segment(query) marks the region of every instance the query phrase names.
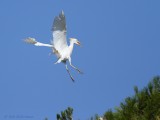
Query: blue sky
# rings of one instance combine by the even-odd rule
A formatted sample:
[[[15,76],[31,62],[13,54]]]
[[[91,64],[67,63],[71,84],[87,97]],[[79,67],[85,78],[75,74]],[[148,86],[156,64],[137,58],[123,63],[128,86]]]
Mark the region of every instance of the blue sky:
[[[22,116],[22,120],[26,120],[25,116],[33,116],[28,120],[42,120],[47,116],[49,120],[53,120],[56,118],[56,114],[65,109],[69,106],[74,108],[74,119],[78,119],[85,120],[97,113],[101,116],[108,109],[113,108],[123,101],[125,97],[134,95],[133,88],[136,84],[139,88],[143,88],[155,76],[160,74],[160,67],[159,63],[160,59],[160,13],[160,1],[156,0],[152,1],[148,0],[136,0],[132,1],[124,0],[99,0],[101,1],[81,0],[77,1],[73,0],[61,1],[63,0],[47,0],[43,1],[37,0],[16,0],[12,1],[8,0],[0,0],[0,38],[1,42],[0,53],[1,57],[0,68],[0,119],[5,120],[10,119],[19,120],[18,116]],[[67,73],[63,64],[53,64],[57,59],[53,56],[49,56],[51,50],[47,48],[33,46],[24,43],[23,40],[27,37],[34,37],[39,41],[49,44],[52,37],[51,32],[51,27],[54,17],[59,14],[63,9],[67,20],[67,37],[77,37],[84,47],[75,46],[72,57],[72,63],[83,71],[84,75],[80,75],[70,67],[72,74],[77,81],[73,84]]]

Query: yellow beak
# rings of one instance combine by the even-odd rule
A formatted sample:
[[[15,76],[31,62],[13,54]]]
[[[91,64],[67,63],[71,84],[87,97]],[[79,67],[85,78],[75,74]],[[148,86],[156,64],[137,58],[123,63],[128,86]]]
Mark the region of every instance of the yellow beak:
[[[78,41],[76,44],[80,46],[82,44]]]

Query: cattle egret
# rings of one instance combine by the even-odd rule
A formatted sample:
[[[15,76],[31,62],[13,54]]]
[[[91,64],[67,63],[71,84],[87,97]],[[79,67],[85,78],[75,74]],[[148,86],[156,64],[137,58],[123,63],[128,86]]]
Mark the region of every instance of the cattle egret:
[[[80,42],[75,38],[70,38],[70,45],[68,46],[66,38],[66,21],[65,16],[63,11],[58,15],[60,16],[56,16],[53,23],[52,29],[53,41],[52,39],[51,44],[46,44],[36,41],[36,39],[34,38],[30,38],[30,37],[26,39],[25,40],[26,43],[33,44],[36,46],[41,46],[50,47],[52,49],[52,53],[54,53],[58,59],[55,63],[55,64],[60,63],[61,63],[61,62],[65,64],[65,67],[69,75],[73,82],[74,80],[74,79],[70,73],[70,72],[67,65],[67,60],[69,61],[69,65],[74,68],[74,69],[78,71],[78,73],[82,73],[78,68],[72,65],[71,60],[71,55],[73,50],[74,44],[76,44],[80,46]]]

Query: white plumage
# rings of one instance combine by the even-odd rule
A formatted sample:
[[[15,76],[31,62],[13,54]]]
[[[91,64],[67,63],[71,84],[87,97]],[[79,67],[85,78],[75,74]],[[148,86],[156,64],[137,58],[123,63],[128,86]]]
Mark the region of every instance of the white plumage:
[[[79,69],[72,65],[71,60],[71,56],[73,49],[74,44],[80,45],[80,43],[77,39],[73,38],[70,38],[70,45],[68,46],[66,38],[66,19],[63,11],[58,15],[60,16],[56,16],[53,23],[52,30],[53,39],[52,44],[46,44],[36,41],[35,38],[30,38],[30,37],[26,39],[25,38],[25,42],[29,43],[30,44],[34,44],[36,46],[43,46],[52,48],[53,53],[57,56],[58,59],[56,63],[55,61],[55,64],[63,62],[65,65],[66,69],[69,74],[69,75],[73,82],[74,81],[73,77],[71,76],[73,75],[71,75],[66,62],[68,61],[66,60],[68,60],[71,67],[72,67],[80,73],[82,73]]]

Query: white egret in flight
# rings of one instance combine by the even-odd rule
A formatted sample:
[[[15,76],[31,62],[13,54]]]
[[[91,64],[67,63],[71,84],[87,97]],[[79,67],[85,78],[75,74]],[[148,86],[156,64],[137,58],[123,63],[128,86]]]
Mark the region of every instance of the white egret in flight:
[[[34,44],[36,46],[42,46],[49,47],[51,48],[53,53],[57,56],[58,60],[55,63],[55,64],[60,63],[61,63],[61,62],[65,64],[65,67],[69,75],[73,82],[74,80],[74,79],[70,73],[69,68],[68,70],[67,62],[66,64],[67,60],[68,60],[71,67],[72,67],[80,73],[82,73],[79,69],[72,65],[71,60],[71,55],[73,50],[74,44],[80,45],[80,42],[75,38],[70,38],[70,45],[68,46],[66,38],[66,21],[65,16],[63,11],[58,15],[60,16],[56,16],[53,23],[52,30],[53,39],[51,43],[52,44],[46,44],[36,41],[35,38],[30,38],[30,37],[26,39],[25,38],[25,42],[29,43],[30,44]]]

